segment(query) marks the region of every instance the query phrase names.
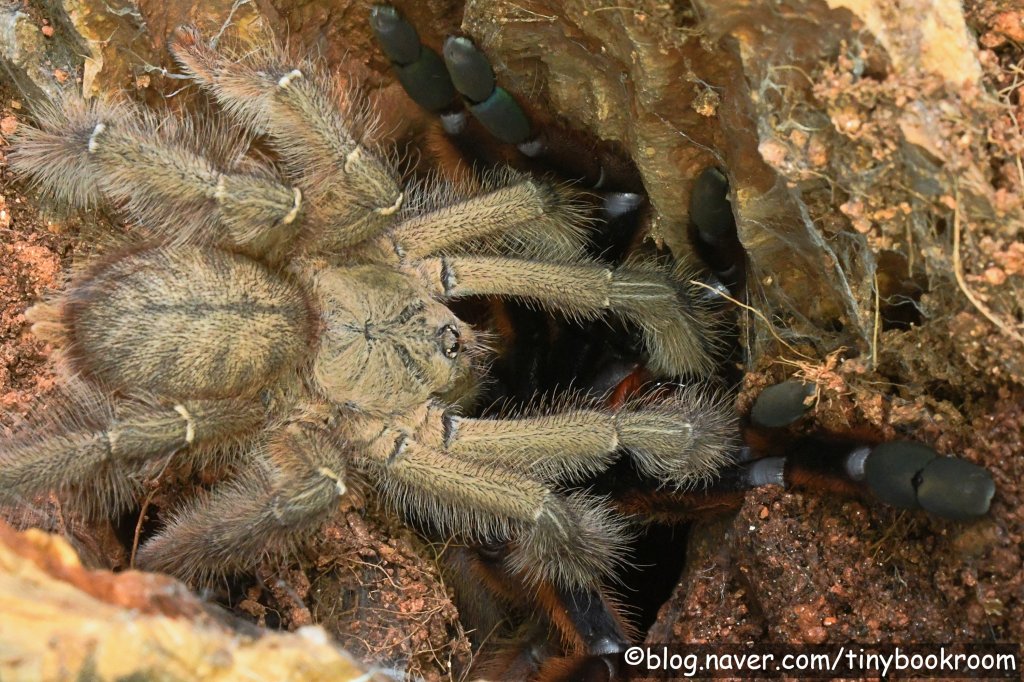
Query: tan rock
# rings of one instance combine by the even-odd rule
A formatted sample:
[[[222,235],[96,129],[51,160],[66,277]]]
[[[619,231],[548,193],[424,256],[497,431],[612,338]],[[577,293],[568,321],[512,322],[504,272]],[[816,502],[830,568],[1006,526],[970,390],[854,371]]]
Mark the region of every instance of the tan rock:
[[[0,621],[0,678],[7,682],[43,682],[74,679],[115,680],[135,675],[164,680],[251,680],[311,682],[359,679],[366,672],[318,627],[303,628],[294,633],[272,632],[232,622],[232,618],[194,597],[184,585],[168,577],[133,571],[118,574],[84,569],[73,549],[62,538],[32,529],[19,533],[0,521],[0,602],[3,606]]]

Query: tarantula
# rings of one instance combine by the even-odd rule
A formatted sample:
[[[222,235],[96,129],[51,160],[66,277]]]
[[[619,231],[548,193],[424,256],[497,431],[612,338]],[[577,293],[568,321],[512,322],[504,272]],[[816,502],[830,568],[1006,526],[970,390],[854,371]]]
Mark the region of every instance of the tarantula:
[[[314,62],[295,63],[275,49],[233,58],[208,47],[194,29],[182,29],[171,48],[182,67],[248,135],[223,143],[226,123],[190,119],[166,121],[123,103],[69,101],[50,109],[18,139],[12,165],[50,195],[78,207],[110,202],[147,230],[146,240],[113,251],[75,278],[59,298],[27,312],[35,333],[59,346],[68,368],[104,397],[70,407],[73,426],[60,434],[30,434],[4,446],[0,476],[1,494],[18,499],[44,489],[108,489],[107,513],[132,497],[140,469],[179,451],[201,463],[229,452],[241,463],[238,477],[182,510],[139,549],[138,564],[191,579],[251,566],[268,546],[288,546],[320,524],[346,490],[346,470],[359,469],[402,511],[443,531],[481,540],[512,541],[509,569],[531,583],[545,581],[567,590],[595,589],[620,560],[625,525],[604,500],[582,492],[560,493],[554,488],[605,469],[619,448],[627,450],[640,471],[675,489],[690,486],[714,473],[731,455],[735,426],[726,408],[692,390],[653,405],[628,404],[616,411],[570,403],[558,410],[506,419],[467,419],[460,409],[485,374],[486,335],[456,317],[446,302],[473,295],[512,297],[580,319],[613,315],[638,325],[655,369],[668,375],[705,374],[713,367],[714,323],[681,267],[637,260],[613,268],[582,255],[586,217],[573,188],[501,170],[471,189],[439,182],[404,185],[395,160],[374,146],[373,118],[353,92],[341,91]],[[271,155],[247,153],[249,136],[265,136]]]
[[[705,377],[715,369],[720,326],[704,290],[691,283],[686,265],[633,257],[616,266],[587,253],[591,211],[579,187],[501,169],[481,179],[406,181],[393,154],[376,146],[374,118],[358,94],[341,88],[314,62],[295,63],[279,49],[236,57],[216,51],[186,28],[171,48],[186,73],[217,101],[224,115],[165,120],[125,103],[69,101],[41,113],[39,127],[22,132],[12,163],[46,192],[76,207],[112,203],[145,230],[144,237],[114,249],[74,278],[62,296],[29,311],[35,333],[59,346],[67,368],[85,381],[62,411],[69,426],[60,433],[27,433],[0,449],[0,496],[18,500],[49,488],[80,496],[98,513],[111,514],[136,498],[144,474],[176,455],[200,465],[229,456],[236,464],[236,477],[180,510],[139,549],[138,565],[193,580],[250,567],[267,551],[299,544],[332,513],[353,471],[371,480],[396,507],[423,525],[495,547],[485,566],[471,551],[454,557],[506,593],[521,586],[546,594],[548,615],[562,630],[578,630],[589,653],[614,653],[623,645],[623,628],[599,589],[623,557],[626,521],[602,496],[564,490],[590,483],[626,450],[634,467],[672,496],[720,471],[738,450],[738,425],[723,403],[694,388],[612,406],[576,398],[511,418],[470,418],[474,397],[488,381],[490,334],[461,320],[451,308],[461,299],[481,295],[512,299],[577,320],[618,319],[634,327],[644,344],[651,375]],[[456,134],[463,123],[449,108],[454,92],[426,72],[421,60],[440,64],[393,9],[377,8],[372,23],[406,90]],[[509,96],[473,68],[474,77],[454,83],[471,111],[492,132],[532,156],[540,150],[520,109],[503,105]],[[853,450],[871,488],[896,504],[917,504],[917,482],[936,455],[892,447],[902,465],[878,468],[886,448]],[[761,465],[726,471],[717,489],[783,482],[783,464],[763,459]],[[742,256],[706,259],[719,282],[742,288]],[[453,39],[444,57],[474,64],[481,58],[468,40]],[[694,210],[697,243],[718,241],[711,219]],[[946,484],[965,470],[929,475],[941,498],[951,495]],[[991,493],[991,479],[973,498],[972,515],[985,512]],[[607,163],[590,175],[592,184],[616,175]]]

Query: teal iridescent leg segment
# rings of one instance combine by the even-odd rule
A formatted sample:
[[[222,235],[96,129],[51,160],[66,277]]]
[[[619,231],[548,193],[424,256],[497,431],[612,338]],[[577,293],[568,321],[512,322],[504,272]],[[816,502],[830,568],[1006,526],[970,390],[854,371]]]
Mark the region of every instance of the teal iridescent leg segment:
[[[927,444],[911,441],[893,441],[876,445],[816,438],[804,438],[789,448],[786,457],[769,457],[747,465],[747,483],[752,486],[774,484],[787,487],[819,485],[831,479],[835,484],[844,481],[865,488],[888,505],[906,509],[923,509],[939,517],[960,521],[970,520],[987,514],[996,489],[992,475],[983,467],[956,456],[942,456]],[[762,428],[779,428],[798,421],[808,409],[805,401],[814,391],[814,385],[791,380],[768,388],[755,401],[751,415],[752,425]]]
[[[505,89],[497,86],[493,70],[489,61],[470,39],[460,36],[451,36],[446,40],[443,51],[444,60],[453,84],[464,99],[469,110],[487,131],[502,142],[517,145],[521,152],[528,156],[536,156],[542,149],[532,132],[531,126],[523,109]]]
[[[517,145],[524,154],[532,157],[540,153],[542,146],[532,134],[532,127],[523,109],[507,91],[497,86],[493,70],[487,58],[468,38],[453,36],[446,40],[443,59],[432,49],[422,44],[416,28],[391,5],[375,5],[371,11],[370,23],[376,38],[390,61],[400,82],[410,97],[422,107],[441,116],[445,131],[452,135],[461,134],[465,125],[465,115],[457,105],[457,94],[461,96],[466,107],[488,132],[502,142]]]
[[[644,188],[637,169],[624,151],[617,144],[595,139],[550,122],[543,125],[536,124],[512,95],[497,84],[494,71],[488,58],[467,36],[451,36],[444,42],[443,60],[430,48],[421,44],[418,32],[393,6],[383,4],[372,7],[370,22],[377,39],[409,96],[423,108],[439,115],[444,131],[458,140],[457,146],[476,152],[487,144],[478,131],[467,129],[467,109],[487,134],[500,142],[515,145],[524,157],[544,171],[552,171],[592,189],[609,193],[605,208],[610,218],[635,211],[642,202]],[[502,162],[519,165],[503,157]]]
[[[407,94],[423,108],[440,115],[446,132],[457,135],[464,128],[465,116],[457,107],[456,91],[444,62],[434,50],[422,44],[416,30],[395,8],[388,5],[375,5],[371,11],[370,23],[376,37]]]

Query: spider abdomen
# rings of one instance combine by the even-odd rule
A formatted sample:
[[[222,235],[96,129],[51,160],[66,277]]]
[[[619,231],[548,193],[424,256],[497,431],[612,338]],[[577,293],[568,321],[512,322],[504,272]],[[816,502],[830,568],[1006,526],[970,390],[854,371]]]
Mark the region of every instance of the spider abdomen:
[[[127,387],[169,397],[227,398],[251,395],[300,363],[318,331],[309,299],[299,284],[250,258],[212,248],[193,246],[165,246],[124,253],[110,260],[70,287],[61,310],[70,359],[74,368],[112,387]]]

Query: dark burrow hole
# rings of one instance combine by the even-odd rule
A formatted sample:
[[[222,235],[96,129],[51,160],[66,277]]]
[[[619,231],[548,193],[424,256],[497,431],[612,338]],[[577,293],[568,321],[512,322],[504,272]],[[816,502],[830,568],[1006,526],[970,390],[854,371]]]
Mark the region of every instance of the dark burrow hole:
[[[927,278],[921,273],[910,273],[908,259],[904,254],[890,249],[878,253],[876,274],[879,300],[879,310],[883,331],[908,328],[922,323],[923,317],[919,303],[923,294],[927,292]]]
[[[689,533],[689,525],[671,525],[653,524],[646,527],[632,545],[629,562],[620,573],[621,586],[618,590],[627,606],[627,613],[641,640],[657,619],[659,610],[669,599],[679,583],[686,565],[686,550]]]
[[[125,551],[125,569],[131,559],[133,547],[135,543],[136,532],[138,532],[138,546],[142,546],[146,540],[160,530],[163,525],[158,508],[154,506],[149,507],[140,527],[139,525],[141,508],[133,506],[114,519],[112,523],[112,527],[116,538]]]

